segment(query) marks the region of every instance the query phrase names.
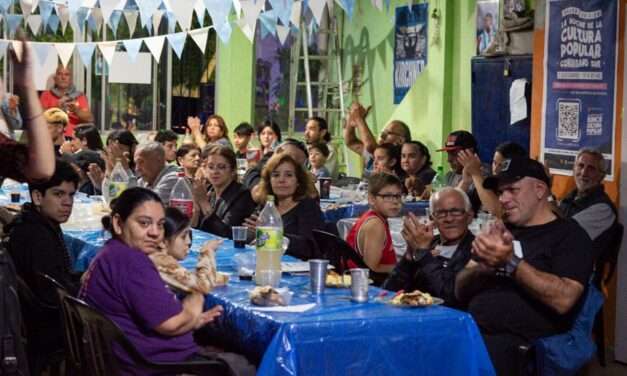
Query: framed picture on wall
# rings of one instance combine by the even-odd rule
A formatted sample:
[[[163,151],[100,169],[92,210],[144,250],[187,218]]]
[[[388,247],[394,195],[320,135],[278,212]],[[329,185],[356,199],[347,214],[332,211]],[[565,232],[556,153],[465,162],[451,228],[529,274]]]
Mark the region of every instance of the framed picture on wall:
[[[476,4],[476,51],[479,56],[493,43],[495,43],[496,35],[498,30],[499,12],[499,0],[479,0]]]

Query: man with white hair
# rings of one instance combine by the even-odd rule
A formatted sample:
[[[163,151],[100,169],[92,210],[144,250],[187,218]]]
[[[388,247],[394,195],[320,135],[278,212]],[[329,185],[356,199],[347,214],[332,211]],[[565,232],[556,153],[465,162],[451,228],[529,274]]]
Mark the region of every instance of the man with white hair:
[[[477,235],[472,246],[472,259],[456,277],[456,296],[462,302],[468,302],[468,309],[479,326],[498,375],[519,374],[516,368],[519,346],[527,345],[537,338],[550,336],[569,330],[579,310],[592,269],[591,240],[573,220],[560,218],[554,213],[548,199],[550,195],[550,181],[543,166],[537,161],[524,157],[514,157],[503,162],[499,173],[486,179],[483,184],[484,188],[496,191],[503,208],[506,225],[500,222]]]
[[[593,241],[593,247],[592,252],[595,259],[604,251],[610,248],[615,228],[617,228],[617,209],[605,191],[602,183],[605,176],[604,156],[597,150],[589,148],[583,148],[577,155],[573,168],[573,172],[576,188],[571,192],[560,202],[559,207],[565,217],[574,219],[586,232]]]
[[[151,143],[140,145],[135,152],[134,158],[135,166],[135,172],[138,177],[137,185],[152,190],[159,195],[163,203],[167,204],[173,187],[177,181],[179,176],[179,166],[166,164],[166,159],[165,150],[159,142],[151,142]]]
[[[468,228],[472,220],[473,214],[469,198],[460,188],[446,187],[436,192],[430,199],[430,210],[432,214],[433,223],[423,223],[411,213],[404,220],[402,234],[407,243],[407,251],[383,285],[385,289],[396,291],[400,290],[411,291],[418,289],[443,299],[448,306],[457,306],[454,292],[456,275],[466,264],[470,258],[472,242],[475,238]],[[434,235],[435,227],[439,231],[439,235]]]

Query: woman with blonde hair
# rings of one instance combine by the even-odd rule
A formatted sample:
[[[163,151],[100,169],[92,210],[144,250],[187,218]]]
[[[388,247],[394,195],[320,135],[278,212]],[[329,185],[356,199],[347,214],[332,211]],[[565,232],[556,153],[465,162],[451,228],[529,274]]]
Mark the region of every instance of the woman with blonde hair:
[[[62,154],[61,147],[65,141],[64,132],[69,120],[68,115],[60,108],[53,107],[48,109],[43,112],[43,116],[48,126],[48,130],[54,146],[57,156]]]
[[[312,230],[323,228],[322,215],[318,201],[314,198],[317,194],[311,174],[300,164],[295,161],[291,156],[285,153],[279,153],[270,158],[262,172],[258,193],[259,211],[265,205],[268,195],[274,196],[276,206],[282,217],[284,233],[290,240],[287,254],[306,260],[313,258],[319,258],[321,255],[313,238]],[[257,214],[253,215],[245,220],[245,225],[252,230],[256,229]]]

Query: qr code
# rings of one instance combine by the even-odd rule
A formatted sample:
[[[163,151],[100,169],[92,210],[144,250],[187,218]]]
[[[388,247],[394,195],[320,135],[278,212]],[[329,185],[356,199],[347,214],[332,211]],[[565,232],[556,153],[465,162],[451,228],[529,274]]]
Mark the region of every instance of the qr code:
[[[587,118],[586,135],[589,136],[601,136],[603,132],[603,113],[589,113]]]
[[[573,140],[577,140],[580,138],[579,129],[580,102],[558,102],[558,124],[557,137],[561,139]]]

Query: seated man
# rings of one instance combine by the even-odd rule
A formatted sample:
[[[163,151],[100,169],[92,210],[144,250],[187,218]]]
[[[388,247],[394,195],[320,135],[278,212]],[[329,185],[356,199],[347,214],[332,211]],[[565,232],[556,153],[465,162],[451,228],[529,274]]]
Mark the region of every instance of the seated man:
[[[575,220],[586,232],[593,242],[592,250],[594,259],[598,258],[603,251],[609,248],[613,230],[617,223],[617,209],[605,191],[602,183],[605,176],[605,168],[603,155],[597,150],[584,148],[578,152],[573,168],[573,172],[576,188],[571,192],[560,202],[559,207],[565,217],[569,217]]]
[[[554,335],[569,330],[581,304],[592,269],[591,240],[572,220],[558,218],[551,210],[549,180],[544,168],[539,162],[527,158],[515,157],[502,163],[500,172],[484,181],[484,188],[496,190],[503,208],[506,225],[498,223],[476,236],[472,248],[472,259],[458,275],[456,281],[456,297],[462,302],[468,302],[468,309],[479,326],[498,375],[518,374],[518,370],[512,368],[518,357],[518,347],[539,338]]]
[[[307,120],[305,126],[304,139],[308,147],[308,148],[316,144],[323,144],[327,147],[328,153],[324,167],[325,167],[333,178],[337,177],[338,158],[336,150],[331,141],[331,135],[329,132],[327,121],[323,118],[319,117],[312,117]]]
[[[470,260],[471,246],[474,236],[468,229],[473,217],[470,201],[465,193],[457,188],[446,187],[430,197],[430,208],[433,219],[433,224],[421,223],[411,212],[404,222],[402,234],[408,245],[407,251],[383,286],[387,290],[396,291],[400,290],[411,291],[418,289],[444,299],[446,305],[453,306],[457,305],[454,293],[456,275],[466,264]],[[434,228],[438,228],[439,234],[434,236]]]
[[[17,273],[31,289],[38,299],[57,307],[57,295],[55,290],[44,283],[37,277],[37,273],[44,273],[54,278],[75,296],[80,286],[80,274],[74,274],[70,256],[64,242],[60,224],[67,221],[72,211],[74,195],[78,187],[79,177],[68,163],[57,160],[54,175],[47,181],[28,184],[33,203],[24,204],[22,211],[5,229],[8,236],[8,248],[14,262]],[[63,335],[59,322],[59,316],[44,315],[33,313],[33,317],[27,318],[26,323],[29,333],[37,333],[29,339],[34,349],[59,349],[63,343]]]
[[[139,146],[135,152],[134,160],[135,164],[135,172],[138,178],[137,182],[137,186],[147,188],[152,190],[159,195],[163,203],[168,204],[171,191],[174,185],[177,182],[180,169],[177,165],[167,165],[165,151],[162,145],[157,142],[152,142],[147,144]]]
[[[178,137],[176,133],[171,130],[159,130],[155,136],[154,140],[162,145],[165,151],[166,159],[167,163],[172,163],[176,161],[176,157]]]

